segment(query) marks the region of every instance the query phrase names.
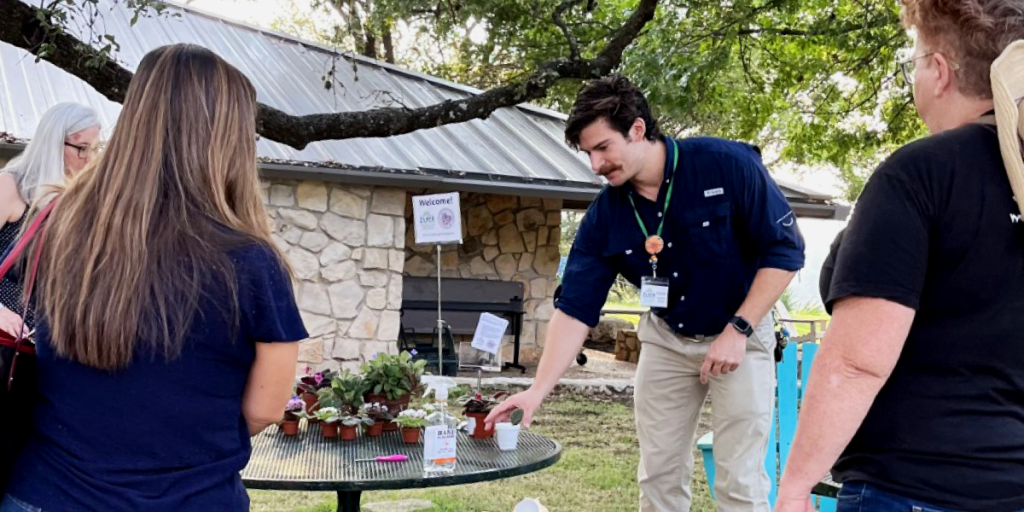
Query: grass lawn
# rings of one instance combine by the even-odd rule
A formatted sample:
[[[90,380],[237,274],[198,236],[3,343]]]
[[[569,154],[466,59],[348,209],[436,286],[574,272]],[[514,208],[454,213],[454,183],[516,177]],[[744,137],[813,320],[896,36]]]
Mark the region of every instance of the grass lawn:
[[[610,300],[602,307],[605,309],[632,309],[641,308],[639,301],[629,302],[619,302]],[[607,316],[627,321],[631,323],[635,326],[638,324],[640,317],[637,315],[628,315],[612,314]]]
[[[534,420],[531,430],[559,441],[564,449],[561,460],[552,467],[533,474],[493,482],[421,490],[368,492],[363,494],[363,504],[404,499],[426,499],[437,505],[432,510],[438,512],[510,512],[518,501],[526,497],[536,497],[552,511],[618,512],[637,509],[638,490],[635,478],[639,452],[635,435],[632,403],[567,395],[549,399]],[[323,493],[267,491],[249,491],[253,512],[329,512],[335,510],[335,493]],[[698,455],[694,486],[693,512],[710,512],[714,510]]]

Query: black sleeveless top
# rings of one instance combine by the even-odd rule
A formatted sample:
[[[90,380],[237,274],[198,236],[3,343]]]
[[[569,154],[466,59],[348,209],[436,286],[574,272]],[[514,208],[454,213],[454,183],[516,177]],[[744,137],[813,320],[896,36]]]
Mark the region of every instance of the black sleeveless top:
[[[22,294],[22,288],[21,283],[13,280],[5,276],[0,281],[0,304],[9,309],[23,316],[23,310],[21,302]],[[13,247],[14,243],[17,239],[24,221],[27,216],[27,211],[21,218],[14,222],[5,223],[0,230],[0,257],[6,256],[9,249]]]

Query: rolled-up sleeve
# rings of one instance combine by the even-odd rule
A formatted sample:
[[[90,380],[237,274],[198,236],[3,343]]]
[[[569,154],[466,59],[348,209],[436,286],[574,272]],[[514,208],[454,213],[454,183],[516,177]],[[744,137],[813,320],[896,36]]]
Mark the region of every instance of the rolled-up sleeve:
[[[742,221],[759,256],[758,268],[772,268],[790,271],[796,271],[803,268],[805,261],[805,245],[797,224],[796,217],[784,195],[772,179],[755,150],[750,147],[749,154],[736,156],[733,160],[737,172],[733,175],[741,179],[738,189],[743,191],[739,210],[743,218]]]
[[[599,237],[607,232],[600,227],[599,216],[596,211],[599,207],[596,202],[584,217],[578,230],[568,258],[561,286],[561,292],[555,303],[556,308],[592,328],[598,324],[601,311],[616,277],[617,272],[609,260],[603,256]]]

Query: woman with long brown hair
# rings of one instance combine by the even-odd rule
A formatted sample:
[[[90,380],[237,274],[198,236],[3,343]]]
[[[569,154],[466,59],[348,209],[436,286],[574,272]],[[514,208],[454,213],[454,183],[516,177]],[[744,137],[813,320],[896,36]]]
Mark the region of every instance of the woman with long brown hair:
[[[42,244],[34,304],[38,318],[36,337],[40,379],[33,437],[17,462],[1,511],[248,511],[248,500],[238,475],[250,456],[249,437],[279,419],[293,382],[297,349],[296,341],[308,337],[295,304],[288,267],[271,242],[256,171],[256,94],[247,77],[208,50],[187,44],[158,48],[144,57],[128,89],[122,112],[104,155],[70,180],[57,199]]]

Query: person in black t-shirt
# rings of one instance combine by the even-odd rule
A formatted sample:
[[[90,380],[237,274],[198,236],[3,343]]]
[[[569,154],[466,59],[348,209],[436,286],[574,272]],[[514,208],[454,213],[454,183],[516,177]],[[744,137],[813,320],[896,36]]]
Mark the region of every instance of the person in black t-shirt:
[[[897,150],[870,178],[848,227],[833,248],[831,278],[822,288],[833,319],[807,384],[796,437],[780,486],[776,512],[810,511],[809,490],[830,469],[843,486],[837,510],[869,512],[927,510],[993,512],[1024,510],[1024,225],[1017,199],[1024,200],[1024,163],[1020,152],[1018,103],[1024,94],[1024,40],[1024,2],[1018,0],[903,0],[904,26],[917,30],[916,48],[901,70],[912,87],[919,114],[933,135]]]

